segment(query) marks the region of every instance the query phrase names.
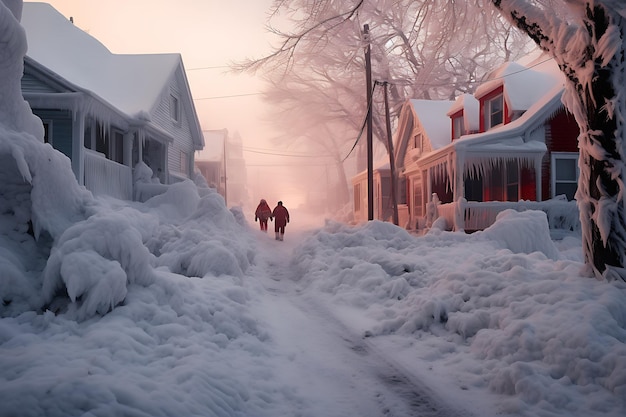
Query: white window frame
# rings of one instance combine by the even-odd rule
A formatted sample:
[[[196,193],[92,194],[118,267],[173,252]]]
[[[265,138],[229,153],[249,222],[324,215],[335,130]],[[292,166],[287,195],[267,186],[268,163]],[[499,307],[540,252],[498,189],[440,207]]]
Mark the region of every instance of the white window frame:
[[[488,130],[504,123],[504,94],[499,94],[489,99],[485,100],[484,107],[484,114],[485,130]],[[501,103],[501,119],[500,123],[493,124],[493,119],[494,113],[492,110],[492,103],[498,101]]]
[[[559,180],[558,183],[573,183],[578,185],[578,179],[580,175],[580,172],[578,164],[579,154],[576,152],[551,152],[551,196],[552,198],[556,197],[556,187],[557,183],[556,172],[556,161],[559,159],[566,159],[575,161],[576,173],[576,177],[573,181],[569,180]]]
[[[514,159],[504,163],[503,173],[505,177],[504,184],[504,191],[506,201],[519,201],[521,197],[521,188],[522,178],[521,165],[518,160]],[[516,182],[511,182],[511,178],[509,178],[509,172],[510,164],[515,164]],[[515,198],[509,195],[509,188],[512,186],[516,186],[516,194]]]
[[[170,92],[169,103],[169,109],[170,117],[173,123],[177,125],[181,122],[181,109],[180,96],[174,92]]]

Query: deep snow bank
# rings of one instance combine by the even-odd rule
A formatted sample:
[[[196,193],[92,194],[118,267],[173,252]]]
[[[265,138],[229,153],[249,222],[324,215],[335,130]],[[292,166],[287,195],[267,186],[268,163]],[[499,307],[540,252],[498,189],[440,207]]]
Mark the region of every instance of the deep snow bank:
[[[331,295],[340,315],[344,305],[358,310],[373,323],[366,332],[367,336],[401,336],[416,343],[415,357],[445,366],[454,362],[453,381],[463,380],[464,389],[486,389],[504,395],[501,411],[573,415],[588,415],[601,412],[614,416],[623,412],[626,390],[626,284],[601,282],[580,273],[583,269],[580,236],[574,236],[556,244],[550,240],[544,213],[506,212],[490,229],[471,235],[443,232],[416,237],[393,225],[374,221],[359,227],[330,224],[296,249],[293,261],[302,285]]]

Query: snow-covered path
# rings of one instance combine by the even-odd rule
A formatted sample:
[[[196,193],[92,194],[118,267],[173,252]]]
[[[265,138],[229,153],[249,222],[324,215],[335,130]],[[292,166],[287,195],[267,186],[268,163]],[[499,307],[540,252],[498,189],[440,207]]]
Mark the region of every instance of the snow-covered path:
[[[254,292],[258,295],[253,311],[261,322],[267,323],[272,341],[279,352],[284,352],[283,363],[276,367],[277,378],[288,382],[294,389],[294,399],[299,398],[293,405],[292,415],[307,416],[361,416],[365,417],[394,416],[462,416],[471,414],[448,407],[414,376],[395,364],[377,349],[356,329],[351,329],[339,321],[326,306],[323,298],[310,291],[302,291],[290,263],[294,246],[303,238],[306,232],[289,230],[283,243],[273,240],[271,232],[268,236],[258,233],[260,251],[257,266],[250,271],[251,285],[255,286]]]

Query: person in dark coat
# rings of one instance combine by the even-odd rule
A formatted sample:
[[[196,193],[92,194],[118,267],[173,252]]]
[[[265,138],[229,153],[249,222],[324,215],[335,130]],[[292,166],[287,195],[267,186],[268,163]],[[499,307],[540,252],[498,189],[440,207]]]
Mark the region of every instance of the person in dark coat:
[[[260,223],[260,230],[266,232],[268,227],[268,219],[272,220],[272,212],[270,207],[267,203],[265,199],[261,199],[259,204],[256,209],[255,214],[255,222],[258,220]]]
[[[290,219],[288,210],[284,207],[282,201],[278,201],[277,206],[273,209],[272,215],[274,218],[276,240],[283,241],[285,230],[286,224],[289,223]]]

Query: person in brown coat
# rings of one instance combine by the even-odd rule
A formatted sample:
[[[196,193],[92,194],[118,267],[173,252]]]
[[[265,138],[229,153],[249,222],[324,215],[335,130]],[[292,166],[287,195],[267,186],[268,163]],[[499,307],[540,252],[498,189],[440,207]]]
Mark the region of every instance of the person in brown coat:
[[[277,240],[283,241],[285,230],[286,224],[289,223],[290,219],[288,210],[284,207],[282,201],[278,201],[277,205],[272,212],[272,216],[274,217],[276,241]]]
[[[270,207],[267,203],[265,199],[261,199],[259,204],[256,209],[255,214],[255,222],[258,220],[260,223],[260,230],[266,232],[268,227],[268,219],[272,219],[272,212]]]

